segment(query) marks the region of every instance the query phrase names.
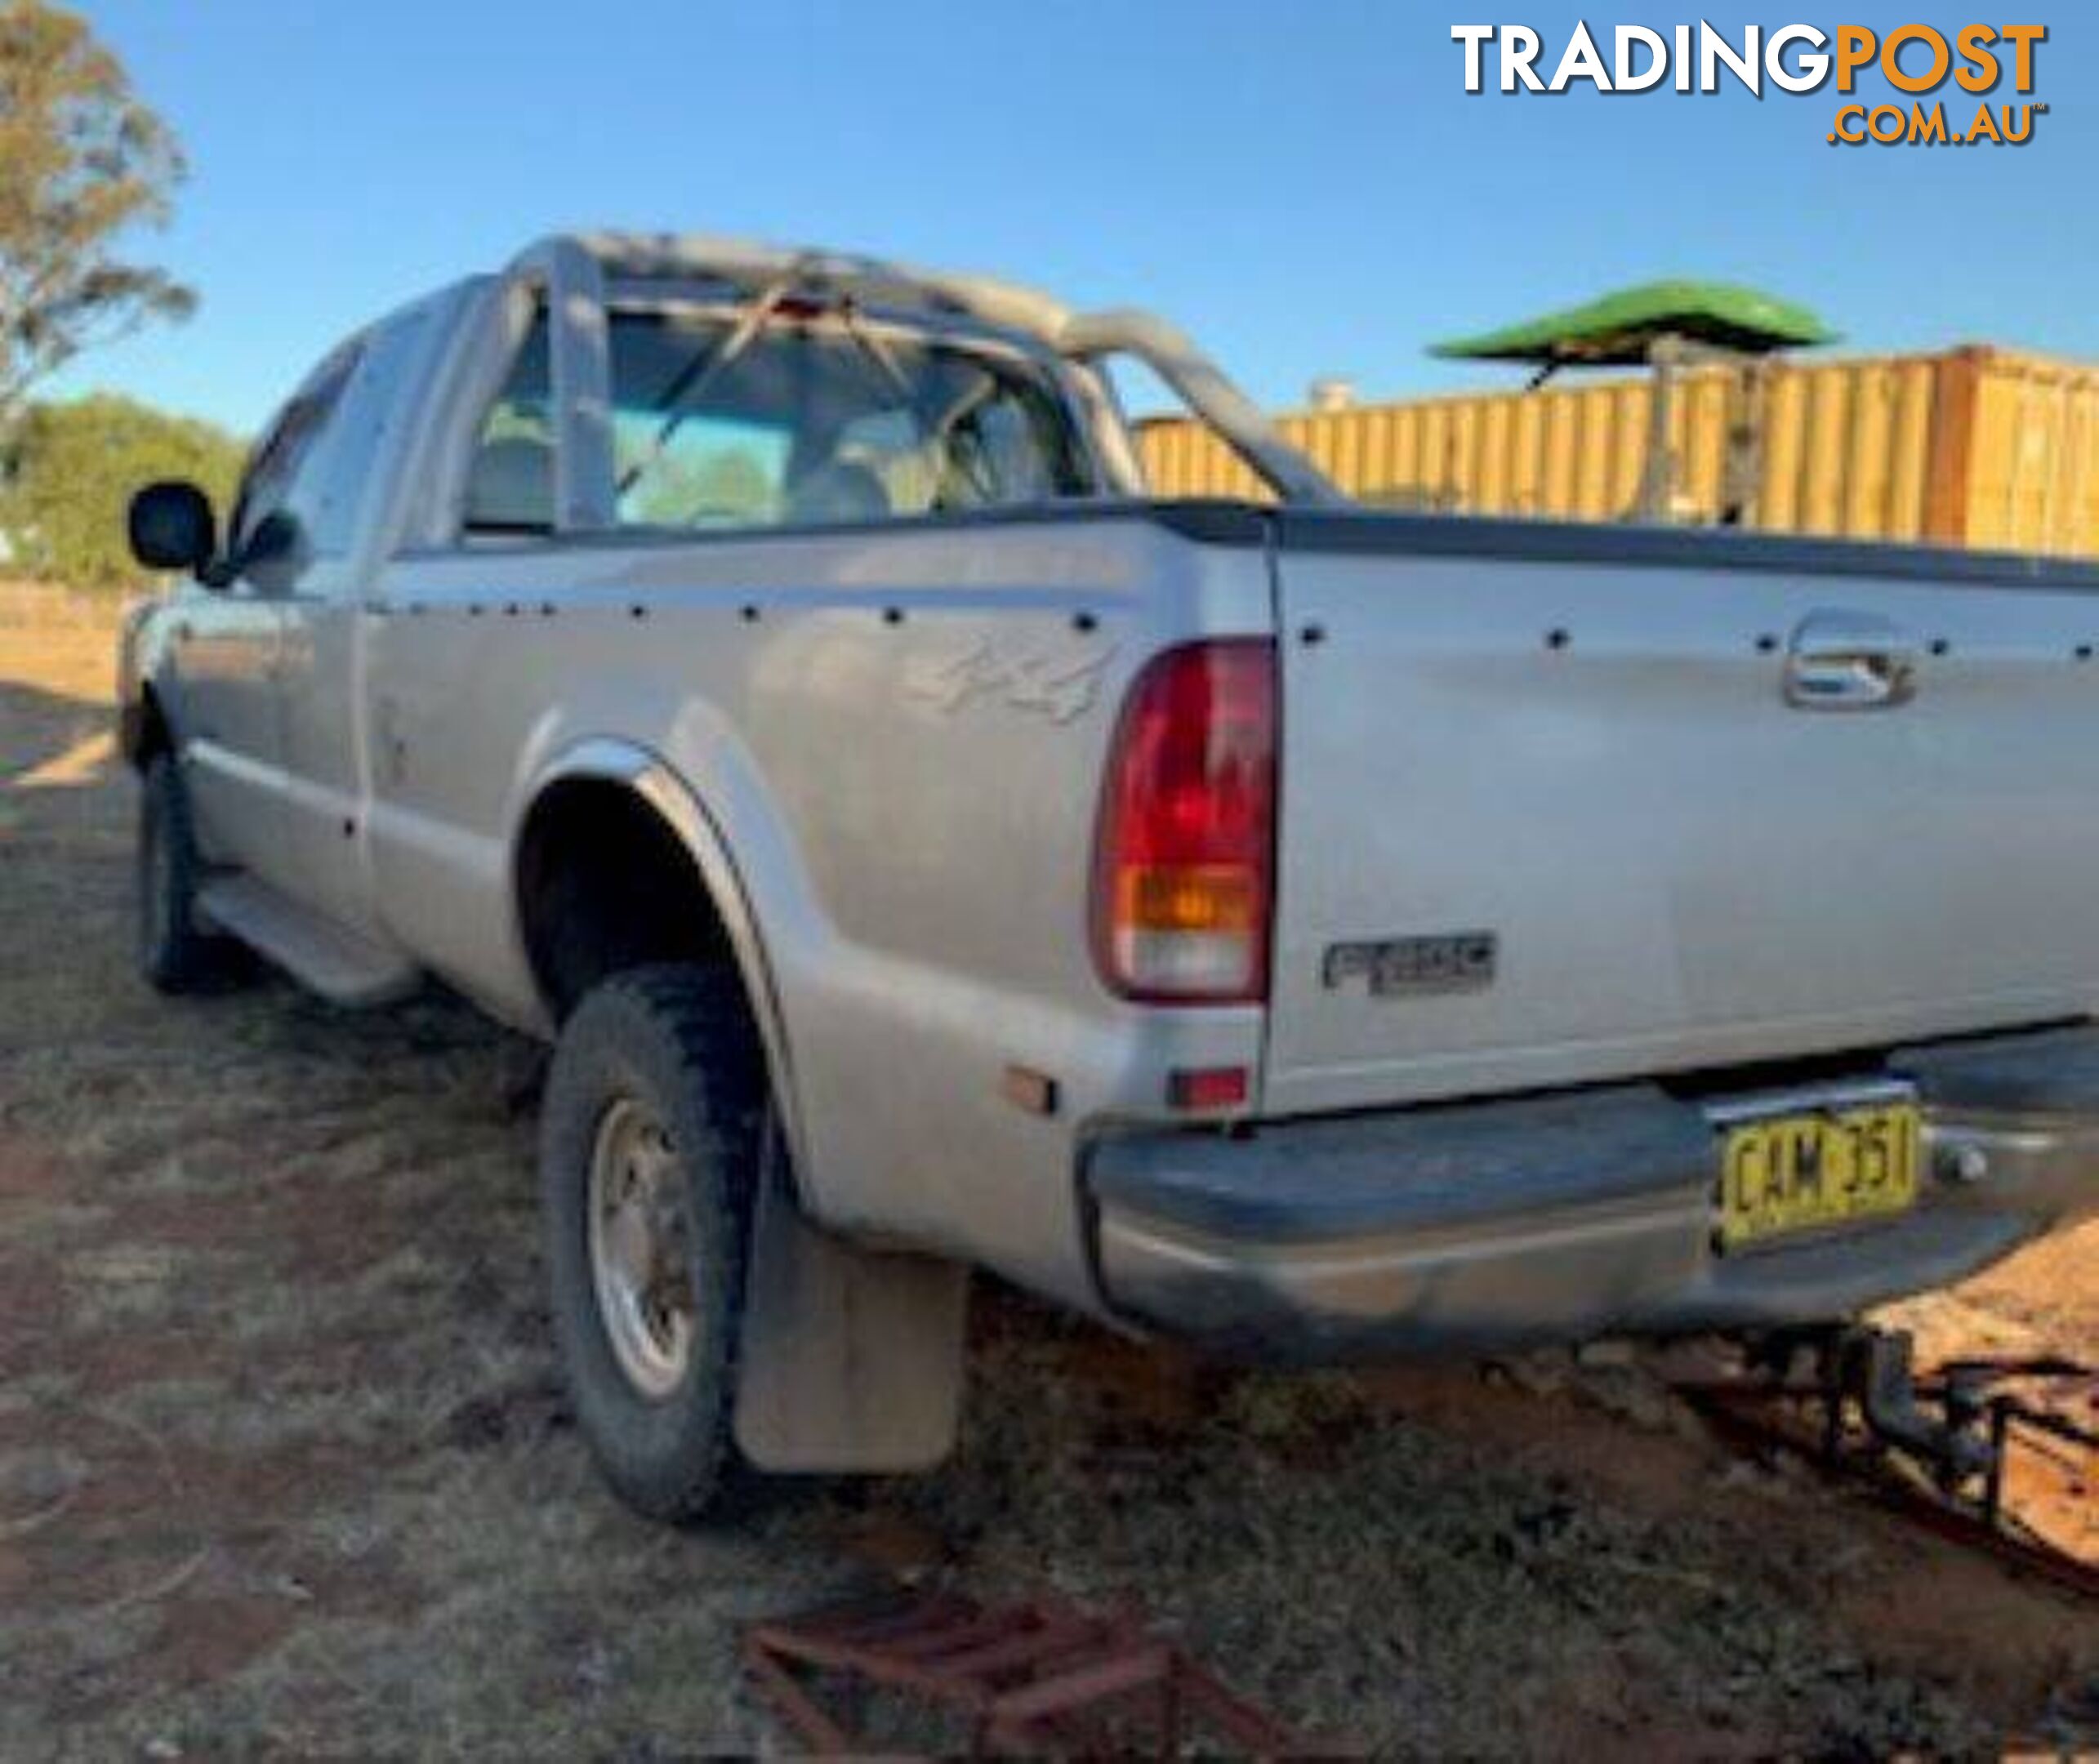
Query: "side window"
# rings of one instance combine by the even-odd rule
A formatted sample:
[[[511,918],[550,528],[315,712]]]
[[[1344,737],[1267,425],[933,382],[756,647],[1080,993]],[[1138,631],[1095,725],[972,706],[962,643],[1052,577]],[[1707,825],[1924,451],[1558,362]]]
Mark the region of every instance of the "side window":
[[[483,422],[466,492],[463,525],[470,534],[550,533],[553,526],[554,493],[550,349],[546,313],[541,310],[532,323],[506,381]]]

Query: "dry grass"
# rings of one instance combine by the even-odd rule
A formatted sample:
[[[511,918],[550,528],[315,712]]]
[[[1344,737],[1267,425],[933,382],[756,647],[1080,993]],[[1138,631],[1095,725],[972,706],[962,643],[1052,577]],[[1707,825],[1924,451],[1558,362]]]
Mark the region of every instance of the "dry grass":
[[[1136,1594],[1228,1676],[1295,1722],[1397,1753],[1746,1755],[1986,1750],[2008,1731],[2063,1731],[2099,1696],[2099,1636],[2088,1616],[1811,1484],[1731,1461],[1651,1391],[1626,1419],[1575,1390],[1537,1395],[1464,1371],[1303,1383],[1225,1374],[1129,1346],[998,1294],[981,1305],[965,1450],[939,1474],[902,1483],[773,1485],[707,1530],[671,1533],[631,1520],[603,1492],[567,1419],[542,1307],[527,1120],[506,1106],[519,1050],[441,998],[359,1018],[338,1014],[275,982],[177,1005],[150,996],[129,971],[129,782],[81,747],[105,726],[106,634],[0,630],[0,1755],[236,1755],[262,1750],[651,1757],[778,1744],[733,1669],[736,1627],[895,1569],[953,1577],[982,1597],[1050,1582],[1082,1596]],[[2086,1236],[1926,1312],[1955,1332],[2002,1326],[2097,1357]]]

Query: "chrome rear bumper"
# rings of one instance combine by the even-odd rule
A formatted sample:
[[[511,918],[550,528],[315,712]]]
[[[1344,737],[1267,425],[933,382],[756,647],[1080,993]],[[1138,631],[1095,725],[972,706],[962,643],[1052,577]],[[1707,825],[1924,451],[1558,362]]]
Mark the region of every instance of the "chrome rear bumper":
[[[1658,1334],[1824,1321],[1963,1277],[2099,1202],[2099,1030],[2080,1027],[1900,1050],[1860,1079],[1912,1085],[1924,1110],[1926,1172],[1917,1205],[1905,1215],[1722,1255],[1714,1246],[1716,1136],[1706,1108],[1648,1085],[1263,1126],[1241,1138],[1180,1133],[1106,1138],[1092,1147],[1085,1170],[1096,1274],[1106,1304],[1118,1315],[1243,1358],[1314,1361],[1504,1347],[1618,1333]]]

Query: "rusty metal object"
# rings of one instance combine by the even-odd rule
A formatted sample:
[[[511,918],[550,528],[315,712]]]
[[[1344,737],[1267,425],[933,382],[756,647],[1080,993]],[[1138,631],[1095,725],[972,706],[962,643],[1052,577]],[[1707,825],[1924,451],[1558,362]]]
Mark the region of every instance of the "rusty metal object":
[[[2089,1482],[2099,1475],[2099,1372],[2061,1359],[1961,1361],[1913,1379],[1907,1335],[1860,1326],[1784,1340],[1766,1359],[1763,1377],[1679,1382],[1673,1388],[1724,1436],[1745,1446],[1787,1448],[1830,1475],[1863,1485],[1884,1503],[1951,1541],[1976,1548],[2086,1598],[2099,1601],[2099,1563],[2058,1548],[2021,1522],[2006,1490],[2014,1464],[2047,1463],[2057,1474]],[[1803,1348],[1812,1354],[1812,1373],[1803,1379],[1795,1370]]]
[[[1082,1756],[1176,1755],[1202,1737],[1254,1757],[1305,1756],[1306,1744],[1274,1719],[1228,1691],[1179,1648],[1153,1635],[1132,1615],[1099,1615],[1047,1597],[991,1610],[957,1594],[901,1592],[751,1627],[743,1637],[742,1656],[755,1686],[800,1740],[821,1755],[867,1752],[871,1741],[854,1729],[871,1690],[888,1690],[932,1706],[962,1725],[969,1751]],[[847,1713],[819,1699],[819,1691],[845,1700]]]

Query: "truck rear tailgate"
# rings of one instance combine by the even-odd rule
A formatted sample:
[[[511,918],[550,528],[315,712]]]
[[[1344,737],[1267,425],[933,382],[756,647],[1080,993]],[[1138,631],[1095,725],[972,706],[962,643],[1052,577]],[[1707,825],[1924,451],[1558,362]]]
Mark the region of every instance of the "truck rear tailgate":
[[[1277,928],[1264,1107],[1281,1115],[1805,1054],[2088,1013],[2099,994],[2099,571],[1747,537],[1284,514],[1274,530],[1283,697]],[[1834,632],[1847,648],[1914,657],[1914,692],[1854,709],[1811,708],[1788,697],[1789,661]]]

